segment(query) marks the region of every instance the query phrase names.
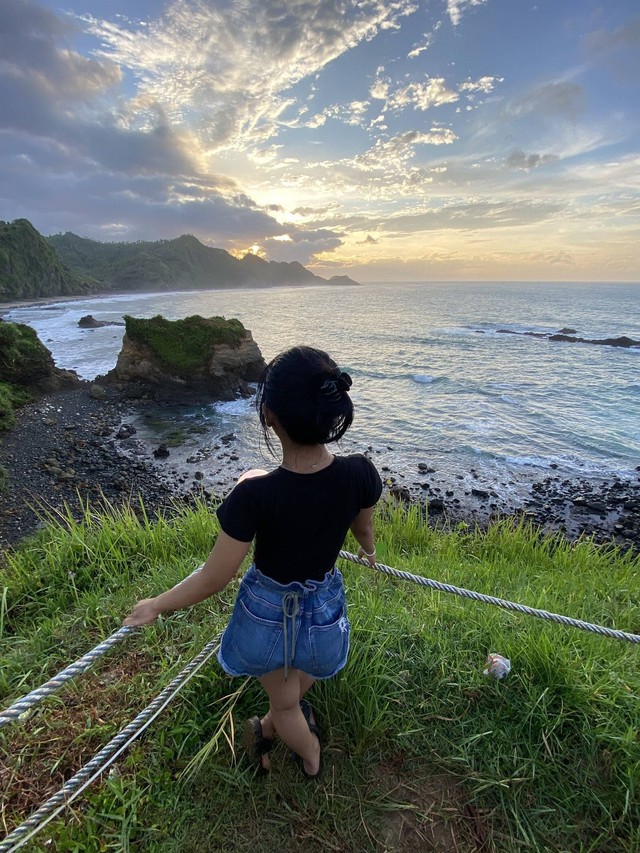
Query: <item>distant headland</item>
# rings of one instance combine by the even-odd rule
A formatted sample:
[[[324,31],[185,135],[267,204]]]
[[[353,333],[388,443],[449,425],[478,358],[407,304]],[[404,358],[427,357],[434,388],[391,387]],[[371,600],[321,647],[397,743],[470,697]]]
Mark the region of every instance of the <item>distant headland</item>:
[[[46,237],[40,234],[27,219],[19,219],[12,222],[0,222],[0,302],[102,293],[113,293],[254,287],[322,285],[334,286],[358,284],[347,276],[334,276],[327,280],[310,272],[301,263],[268,261],[249,253],[239,260],[223,249],[206,246],[192,235],[183,235],[171,240],[124,242],[102,242],[79,236],[69,232]]]

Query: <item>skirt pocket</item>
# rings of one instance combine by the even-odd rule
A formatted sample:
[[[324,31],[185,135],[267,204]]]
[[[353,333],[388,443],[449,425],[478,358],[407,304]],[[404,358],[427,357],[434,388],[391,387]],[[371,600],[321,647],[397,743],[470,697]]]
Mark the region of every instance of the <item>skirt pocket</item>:
[[[242,600],[238,600],[224,638],[227,642],[227,648],[230,654],[225,654],[225,659],[231,658],[235,663],[241,663],[236,669],[243,669],[250,674],[263,674],[271,669],[271,662],[276,648],[282,637],[282,621],[276,621],[260,617],[252,613],[246,606]]]
[[[329,678],[344,666],[349,649],[350,625],[344,607],[338,619],[326,625],[312,625],[309,630],[309,639],[313,668],[313,675],[319,678]]]

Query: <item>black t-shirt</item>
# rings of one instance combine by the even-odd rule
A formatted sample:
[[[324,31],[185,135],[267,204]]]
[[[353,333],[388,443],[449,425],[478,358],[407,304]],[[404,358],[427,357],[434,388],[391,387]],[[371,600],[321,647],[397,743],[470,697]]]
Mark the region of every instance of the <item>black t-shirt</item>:
[[[255,538],[255,566],[264,574],[283,584],[310,579],[321,580],[333,566],[349,528],[361,509],[371,507],[378,501],[382,490],[381,480],[373,464],[362,454],[335,458],[327,467],[311,474],[298,474],[280,467],[265,475],[247,479],[236,485],[216,511],[222,530],[235,539],[246,542]]]

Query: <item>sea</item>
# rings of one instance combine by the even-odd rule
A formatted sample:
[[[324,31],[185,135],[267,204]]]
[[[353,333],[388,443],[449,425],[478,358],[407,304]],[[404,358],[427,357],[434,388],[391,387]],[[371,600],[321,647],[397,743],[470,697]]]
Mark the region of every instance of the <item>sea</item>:
[[[302,343],[325,349],[352,378],[355,421],[340,450],[368,450],[381,468],[410,483],[419,478],[419,465],[464,481],[470,476],[504,491],[553,472],[555,477],[604,479],[611,476],[636,479],[640,457],[640,349],[585,343],[551,342],[546,336],[569,328],[585,340],[626,336],[640,341],[640,285],[630,283],[426,282],[143,293],[95,297],[10,309],[3,319],[30,324],[52,353],[57,366],[75,370],[82,378],[93,379],[114,368],[121,345],[123,326],[81,329],[77,321],[87,313],[101,321],[122,322],[123,316],[181,318],[192,315],[236,317],[249,329],[267,361],[284,349]],[[252,399],[163,409],[138,420],[139,434],[151,443],[183,431],[183,452],[207,461],[221,435],[234,433],[236,453],[247,467],[273,465],[259,432]]]

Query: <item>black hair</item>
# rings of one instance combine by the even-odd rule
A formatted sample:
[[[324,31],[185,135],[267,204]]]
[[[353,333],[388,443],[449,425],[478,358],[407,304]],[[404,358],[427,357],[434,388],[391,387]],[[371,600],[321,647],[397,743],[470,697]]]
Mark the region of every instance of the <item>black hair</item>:
[[[263,410],[264,404],[273,412],[292,441],[304,445],[324,444],[340,440],[353,422],[353,404],[347,390],[351,385],[351,377],[341,371],[326,352],[307,346],[296,346],[275,357],[266,367],[259,382],[256,397],[256,407],[267,445],[273,453],[273,447]]]

